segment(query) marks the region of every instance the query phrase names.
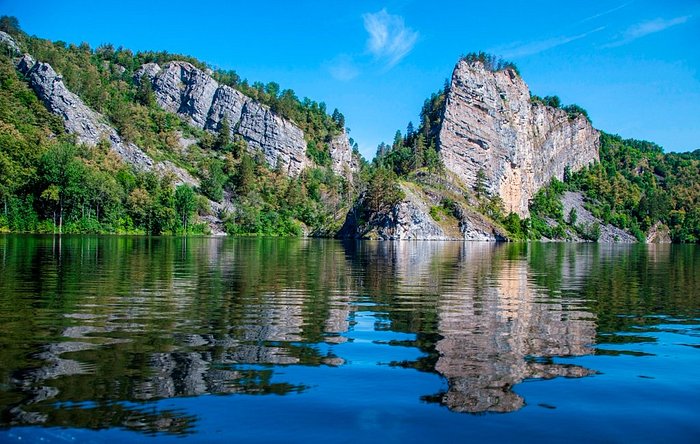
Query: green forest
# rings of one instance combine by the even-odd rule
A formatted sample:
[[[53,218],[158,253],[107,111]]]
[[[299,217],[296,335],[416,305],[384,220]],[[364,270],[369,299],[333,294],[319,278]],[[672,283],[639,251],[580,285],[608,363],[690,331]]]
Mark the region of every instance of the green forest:
[[[334,236],[357,197],[363,195],[367,211],[385,211],[403,198],[399,183],[438,189],[449,177],[440,159],[438,141],[449,83],[424,101],[417,127],[409,123],[404,133],[397,131],[392,144],[380,144],[373,162],[365,162],[353,146],[363,169],[351,180],[333,173],[330,167],[329,140],[345,131],[345,117],[337,109],[329,114],[325,104],[299,97],[275,83],[249,83],[233,71],[213,70],[214,78],[264,103],[303,129],[312,166],[291,179],[277,167],[265,164],[263,153],[252,152],[225,120],[217,134],[192,128],[177,116],[159,108],[148,82],[134,82],[133,74],[143,63],[185,60],[204,70],[212,67],[189,56],[158,52],[137,52],[105,45],[96,48],[46,40],[23,33],[14,17],[0,17],[0,28],[36,59],[50,63],[67,84],[88,106],[104,115],[125,141],[135,143],[156,161],[168,160],[201,179],[200,187],[174,186],[172,177],[134,171],[114,154],[107,142],[92,146],[77,144],[74,136],[66,134],[60,117],[50,113],[15,68],[11,51],[0,52],[0,232],[158,234],[208,234],[207,216],[221,217],[226,233],[236,235],[297,236],[303,235]],[[454,212],[456,201],[485,215],[509,234],[510,240],[567,239],[572,231],[587,240],[597,240],[598,227],[578,225],[575,214],[565,214],[560,199],[565,191],[583,192],[588,210],[601,221],[625,229],[642,242],[649,229],[659,221],[668,227],[674,242],[700,242],[700,150],[688,153],[665,153],[657,144],[601,133],[600,162],[552,182],[534,197],[527,220],[504,212],[500,197],[489,195],[480,176],[472,189],[462,190],[460,195],[451,194],[430,212],[436,219]],[[531,96],[531,102],[564,109],[571,118],[588,113],[578,105],[563,106],[558,96]],[[490,70],[512,69],[517,73],[517,66],[484,53],[471,53],[462,59],[480,61]],[[233,209],[225,214],[213,214],[209,200],[217,202],[230,201]],[[179,142],[182,136],[197,141],[184,152]]]
[[[124,140],[135,143],[156,161],[169,160],[202,180],[198,190],[187,186],[172,187],[173,178],[135,172],[110,151],[108,142],[94,147],[77,144],[74,137],[65,133],[61,119],[48,111],[14,67],[11,52],[2,51],[0,58],[0,231],[52,233],[111,233],[150,234],[207,233],[207,224],[195,222],[212,212],[206,198],[219,202],[227,195],[236,210],[221,216],[228,234],[297,236],[303,233],[329,234],[339,225],[343,209],[349,206],[358,192],[349,180],[332,173],[327,143],[344,129],[344,116],[337,110],[329,114],[324,103],[297,98],[292,90],[283,90],[275,83],[249,85],[232,71],[214,71],[214,78],[255,98],[300,126],[307,140],[308,154],[314,165],[297,178],[289,178],[276,168],[265,164],[262,154],[249,151],[244,140],[232,135],[229,124],[223,124],[217,135],[189,127],[179,117],[159,109],[147,82],[139,86],[133,79],[133,72],[144,63],[184,60],[206,70],[207,65],[191,57],[163,52],[135,52],[106,45],[93,49],[86,44],[76,45],[40,39],[22,32],[15,18],[0,17],[0,29],[12,36],[22,49],[38,60],[48,62],[62,77],[68,88],[93,109],[103,114]],[[198,142],[183,153],[178,142],[181,137],[193,138]]]
[[[663,148],[652,142],[629,139],[601,132],[600,161],[574,174],[567,170],[562,181],[554,179],[536,194],[530,205],[530,217],[523,220],[515,213],[506,214],[500,196],[489,196],[484,185],[487,177],[477,176],[477,184],[471,189],[463,190],[463,196],[456,196],[462,203],[487,216],[506,230],[511,240],[568,239],[568,232],[574,232],[582,239],[594,241],[598,239],[599,227],[577,224],[576,214],[564,214],[561,198],[564,191],[583,192],[586,198],[586,209],[603,222],[629,231],[642,243],[645,239],[646,233],[657,222],[667,225],[673,242],[695,243],[700,241],[700,150],[683,153],[664,153]],[[381,144],[372,163],[372,177],[376,177],[382,186],[370,186],[368,190],[369,200],[376,209],[382,206],[376,202],[392,203],[401,198],[398,182],[405,182],[416,186],[434,188],[446,174],[437,152],[437,139],[450,82],[446,81],[444,87],[426,99],[420,113],[420,125],[416,129],[411,121],[403,134],[398,130],[391,145]],[[558,96],[540,97],[533,95],[530,102],[563,109],[571,119],[581,114],[590,119],[585,109],[575,104],[563,106]],[[467,61],[480,60],[489,70],[517,69],[514,64],[483,53],[473,53],[462,57]],[[441,206],[431,209],[431,214],[449,213],[454,204],[454,196],[443,200]]]

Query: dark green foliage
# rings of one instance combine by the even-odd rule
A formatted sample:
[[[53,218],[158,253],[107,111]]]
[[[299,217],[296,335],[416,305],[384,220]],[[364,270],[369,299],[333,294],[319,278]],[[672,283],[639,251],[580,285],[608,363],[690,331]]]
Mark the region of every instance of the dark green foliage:
[[[205,175],[201,182],[201,192],[214,201],[221,202],[223,198],[224,185],[225,185],[228,179],[224,173],[222,162],[218,160],[213,160],[208,163]]]
[[[140,79],[135,98],[141,105],[148,107],[154,107],[156,104],[156,98],[152,86],[151,81],[144,75]]]
[[[398,183],[396,174],[391,170],[384,168],[377,168],[373,173],[369,181],[365,195],[365,208],[373,212],[383,212],[387,211],[400,202],[405,196]]]
[[[594,241],[594,242],[598,240],[600,236],[600,224],[596,222],[588,224],[584,224],[576,226],[576,230],[581,238],[585,240]]]
[[[571,209],[568,216],[568,224],[573,225],[571,226],[576,226],[576,223],[578,219],[576,208],[571,208]]]
[[[239,195],[244,195],[248,193],[254,185],[255,179],[255,166],[253,158],[247,153],[242,154],[238,169],[232,179],[236,190]]]
[[[478,199],[487,196],[487,190],[486,183],[487,177],[482,167],[477,171],[475,184],[474,189],[475,194]]]
[[[461,59],[468,63],[481,62],[487,70],[493,71],[493,72],[506,70],[508,69],[512,70],[519,75],[519,71],[516,65],[509,61],[504,60],[497,56],[480,51],[481,52],[473,52],[462,56]]]
[[[565,184],[555,180],[537,193],[530,207],[532,221],[531,226],[537,231],[529,234],[534,237],[547,231],[536,219],[549,218],[563,224],[559,197],[563,190],[582,191],[588,199],[587,209],[604,223],[613,225],[629,231],[640,241],[644,241],[646,233],[657,221],[669,226],[672,239],[676,242],[700,242],[700,160],[693,157],[692,153],[664,153],[661,147],[651,142],[623,138],[601,132],[600,161],[576,173],[565,170]],[[600,234],[600,226],[577,224],[578,215],[573,211],[568,214],[568,223],[583,239],[596,240]]]
[[[560,199],[564,190],[564,184],[555,178],[553,178],[549,185],[539,190],[534,196],[530,205],[530,210],[537,215],[544,217],[548,217],[556,221],[563,221],[563,207]]]
[[[218,131],[217,136],[214,143],[214,148],[218,150],[226,150],[231,142],[231,130],[230,125],[227,118],[225,116],[220,123]]]
[[[175,203],[175,209],[177,213],[179,221],[186,234],[188,231],[188,227],[196,209],[196,196],[192,188],[186,185],[181,185],[176,188],[174,197]]]
[[[530,100],[531,104],[539,104],[556,108],[561,108],[566,112],[569,119],[573,119],[581,115],[585,117],[590,122],[590,118],[586,110],[578,105],[574,104],[563,106],[560,98],[557,95],[551,96],[540,97],[536,95],[531,95]]]
[[[330,153],[324,143],[322,146],[324,148],[319,148],[316,142],[312,140],[307,145],[307,153],[308,157],[314,161],[317,165],[322,166],[326,166],[330,165],[331,161]]]
[[[340,131],[344,130],[345,126],[345,118],[343,114],[339,112],[340,111],[336,108],[335,108],[332,114],[332,119],[336,124],[338,128]]]
[[[582,114],[586,119],[590,121],[590,118],[586,110],[579,106],[575,104],[565,106],[561,108],[566,111],[569,118],[573,119]]]
[[[413,172],[425,167],[430,173],[442,172],[443,166],[436,149],[438,136],[443,116],[445,102],[448,89],[447,83],[445,88],[437,93],[433,94],[425,101],[420,115],[421,124],[416,131],[411,121],[408,125],[405,137],[397,130],[392,145],[380,144],[377,149],[377,155],[374,160],[374,166],[378,168],[388,168],[400,177],[406,177]]]
[[[11,16],[4,15],[0,17],[0,30],[9,34],[14,35],[20,32],[20,28],[18,18]]]
[[[175,115],[157,107],[151,84],[146,78],[133,82],[133,72],[145,62],[164,64],[172,60],[185,60],[204,70],[207,66],[193,58],[164,52],[135,53],[105,44],[93,51],[87,44],[75,45],[44,40],[21,33],[15,19],[0,18],[0,27],[12,33],[17,42],[37,59],[51,64],[62,76],[69,89],[79,95],[87,105],[103,114],[125,140],[136,143],[157,161],[166,160],[186,169],[200,179],[200,188],[174,187],[171,179],[132,172],[110,149],[107,140],[94,148],[76,145],[73,137],[66,135],[60,118],[49,113],[16,70],[8,56],[0,54],[0,231],[27,231],[77,233],[100,232],[166,234],[203,232],[204,226],[193,223],[195,214],[208,215],[212,211],[207,198],[222,202],[230,197],[234,213],[229,216],[227,226],[233,234],[298,235],[304,223],[311,231],[334,225],[357,191],[327,168],[330,163],[328,142],[343,131],[345,117],[337,110],[329,117],[324,104],[297,98],[292,90],[282,90],[276,83],[250,85],[233,71],[215,71],[213,75],[218,81],[232,86],[264,103],[302,127],[309,143],[318,148],[309,150],[323,168],[306,171],[300,178],[290,179],[280,167],[264,165],[262,153],[251,153],[245,141],[224,118],[216,134],[193,129]],[[181,138],[194,139],[194,144],[181,145]]]
[[[508,231],[509,235],[512,240],[523,240],[527,238],[525,230],[523,228],[523,222],[517,214],[511,212],[503,219],[502,223],[504,228]]]

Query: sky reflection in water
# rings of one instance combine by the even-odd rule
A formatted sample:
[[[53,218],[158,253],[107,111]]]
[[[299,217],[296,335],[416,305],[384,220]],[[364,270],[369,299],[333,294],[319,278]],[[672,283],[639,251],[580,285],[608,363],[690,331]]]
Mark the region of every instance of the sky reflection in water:
[[[329,438],[411,441],[455,437],[536,440],[573,430],[588,439],[671,438],[689,441],[700,432],[691,407],[700,397],[700,382],[693,376],[700,363],[700,249],[694,246],[493,244],[446,242],[342,242],[321,240],[168,238],[0,236],[0,407],[2,414],[0,440],[46,439],[129,440],[171,440],[183,435],[202,440],[299,441]]]

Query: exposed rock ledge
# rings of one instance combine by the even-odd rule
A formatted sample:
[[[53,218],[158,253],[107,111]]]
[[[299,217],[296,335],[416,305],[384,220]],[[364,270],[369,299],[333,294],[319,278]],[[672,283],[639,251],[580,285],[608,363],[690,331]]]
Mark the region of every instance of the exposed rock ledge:
[[[220,84],[208,73],[187,62],[173,60],[162,67],[154,63],[143,64],[134,74],[134,81],[139,82],[145,78],[150,80],[159,106],[184,118],[193,126],[214,132],[219,130],[223,120],[227,119],[233,133],[241,135],[248,143],[249,149],[262,152],[268,165],[274,167],[280,164],[290,176],[298,176],[311,162],[307,157],[307,144],[302,130],[293,122],[280,116],[268,107],[229,86]],[[343,133],[332,140],[329,146],[333,172],[349,178],[360,169],[347,139],[347,135]]]
[[[405,198],[399,203],[387,211],[377,212],[367,215],[363,209],[363,200],[359,199],[355,206],[348,215],[345,222],[338,235],[345,238],[395,240],[462,240],[485,241],[508,241],[506,234],[480,214],[461,207],[457,209],[456,220],[446,224],[444,220],[437,222],[430,214],[430,209],[434,202],[420,191],[404,184],[401,187],[405,194]]]
[[[80,143],[95,146],[102,140],[107,140],[110,144],[113,151],[123,160],[137,170],[146,171],[154,171],[160,174],[173,174],[176,184],[199,185],[199,181],[183,169],[168,161],[157,163],[138,147],[134,144],[124,141],[111,126],[105,123],[105,117],[91,109],[75,94],[68,90],[62,79],[48,63],[37,62],[30,56],[26,54],[17,63],[17,68],[25,77],[38,96],[51,112],[62,117],[66,131],[75,135]]]
[[[561,200],[563,207],[564,217],[568,217],[572,209],[575,209],[577,216],[577,225],[584,224],[582,225],[599,224],[600,228],[600,235],[597,242],[604,243],[636,243],[637,239],[630,233],[622,229],[609,224],[604,223],[598,219],[584,207],[584,197],[582,193],[578,192],[565,192]],[[584,241],[578,237],[574,233],[570,233],[574,241]]]
[[[0,43],[8,47],[10,51],[14,54],[21,54],[21,50],[12,37],[8,34],[0,30]]]

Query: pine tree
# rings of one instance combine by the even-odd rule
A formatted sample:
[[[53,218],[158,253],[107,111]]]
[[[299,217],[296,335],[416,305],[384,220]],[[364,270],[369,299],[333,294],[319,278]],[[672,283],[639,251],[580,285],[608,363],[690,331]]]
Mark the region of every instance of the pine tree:
[[[219,150],[223,150],[229,145],[230,141],[230,132],[231,134],[230,125],[228,120],[225,116],[221,121],[220,124],[217,137],[215,143],[215,149]]]

